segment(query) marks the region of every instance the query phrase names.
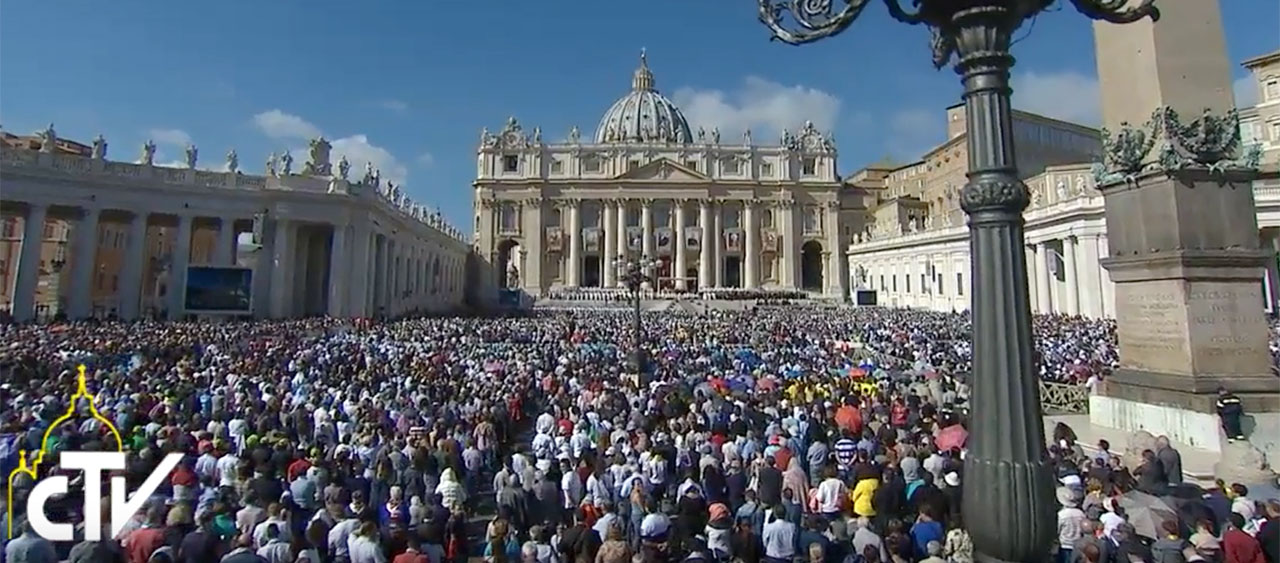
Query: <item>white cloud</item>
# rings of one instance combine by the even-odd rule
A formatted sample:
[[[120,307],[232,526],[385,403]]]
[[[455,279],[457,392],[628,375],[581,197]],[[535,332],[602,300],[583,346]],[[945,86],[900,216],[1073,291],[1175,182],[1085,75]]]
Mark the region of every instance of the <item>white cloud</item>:
[[[886,149],[896,158],[905,161],[913,161],[922,157],[925,153],[945,140],[945,112],[940,110],[917,108],[896,111],[888,120],[888,139]]]
[[[378,102],[378,106],[388,111],[398,114],[403,114],[407,112],[409,108],[408,103],[400,100],[392,99],[388,99]]]
[[[1074,71],[1042,72],[1028,71],[1014,76],[1011,81],[1013,90],[1013,103],[1016,108],[1049,117],[1090,126],[1101,124],[1100,91],[1097,78]]]
[[[268,137],[279,139],[308,139],[319,137],[321,133],[318,127],[298,116],[286,113],[278,109],[273,109],[269,111],[259,113],[253,116],[252,120],[255,127]]]
[[[678,89],[673,95],[673,100],[682,111],[693,129],[718,127],[724,136],[738,136],[750,128],[757,139],[777,135],[784,129],[796,130],[807,121],[812,121],[819,130],[826,131],[834,128],[841,106],[840,100],[827,92],[801,85],[788,86],[756,76],[748,76],[739,89],[729,92],[714,89],[704,90],[688,87]]]
[[[159,145],[169,145],[183,148],[192,143],[192,137],[186,132],[179,129],[163,129],[155,128],[147,131],[148,138]]]
[[[418,156],[415,160],[417,164],[425,168],[432,167],[435,163],[435,159],[434,155],[428,152],[424,152]]]
[[[1251,107],[1258,104],[1258,87],[1257,82],[1252,74],[1248,74],[1235,80],[1232,85],[1236,107],[1241,108]]]

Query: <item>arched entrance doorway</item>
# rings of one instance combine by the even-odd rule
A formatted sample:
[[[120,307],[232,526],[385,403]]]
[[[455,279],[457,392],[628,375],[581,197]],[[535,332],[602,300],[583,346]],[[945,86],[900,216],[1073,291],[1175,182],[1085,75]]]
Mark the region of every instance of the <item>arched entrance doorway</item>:
[[[499,243],[498,247],[497,258],[494,265],[495,274],[497,278],[497,287],[504,289],[515,289],[521,287],[522,283],[519,265],[519,244],[516,240],[507,239]]]
[[[823,246],[817,241],[810,240],[802,246],[801,263],[801,289],[813,291],[823,289],[823,271],[822,262]]]

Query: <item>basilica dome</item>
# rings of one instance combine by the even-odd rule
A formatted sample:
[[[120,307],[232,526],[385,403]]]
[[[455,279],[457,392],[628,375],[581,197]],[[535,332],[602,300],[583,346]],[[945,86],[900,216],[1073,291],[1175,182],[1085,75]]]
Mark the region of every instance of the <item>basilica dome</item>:
[[[678,107],[656,90],[653,74],[648,68],[646,55],[642,52],[639,66],[634,73],[631,91],[616,101],[603,116],[595,133],[595,143],[690,143],[692,139],[689,125]]]

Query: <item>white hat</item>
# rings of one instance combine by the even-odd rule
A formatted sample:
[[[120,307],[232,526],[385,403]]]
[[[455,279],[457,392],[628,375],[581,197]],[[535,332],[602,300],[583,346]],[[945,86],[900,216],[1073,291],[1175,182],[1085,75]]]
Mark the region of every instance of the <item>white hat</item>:
[[[960,478],[957,472],[948,472],[944,477],[944,481],[948,486],[952,487],[956,487],[960,486]]]

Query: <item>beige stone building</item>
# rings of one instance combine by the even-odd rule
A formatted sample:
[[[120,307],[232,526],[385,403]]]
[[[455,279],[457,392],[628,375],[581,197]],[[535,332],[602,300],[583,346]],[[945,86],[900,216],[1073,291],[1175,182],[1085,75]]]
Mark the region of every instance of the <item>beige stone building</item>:
[[[678,107],[658,92],[653,74],[643,56],[628,90],[606,110],[593,134],[572,128],[563,142],[548,142],[539,127],[527,132],[513,117],[498,133],[483,132],[477,155],[477,177],[474,183],[474,247],[483,264],[482,287],[494,297],[501,288],[517,289],[535,297],[561,292],[605,291],[619,287],[614,260],[645,257],[659,262],[649,286],[658,291],[691,292],[730,288],[802,290],[819,297],[840,298],[845,292],[844,250],[864,217],[863,193],[844,186],[837,173],[835,139],[807,123],[795,132],[784,132],[777,144],[761,144],[747,132],[741,137],[723,138],[718,130],[692,130]]]
[[[914,162],[905,164],[877,163],[852,174],[845,184],[876,195],[868,205],[869,215],[865,236],[876,237],[925,229],[926,225],[938,227],[963,224],[964,217],[959,205],[959,191],[966,181],[965,175],[968,169],[967,128],[963,105],[956,105],[946,109],[947,139]],[[1014,135],[1017,142],[1017,165],[1020,175],[1025,178],[1041,173],[1046,167],[1094,160],[1100,153],[1099,131],[1095,129],[1027,112],[1014,110]]]
[[[854,286],[875,290],[880,304],[941,310],[967,310],[971,293],[968,231],[957,199],[966,168],[965,150],[962,107],[948,109],[948,133],[953,136],[920,160],[900,167],[877,162],[848,177],[845,184],[867,195],[870,221],[847,251],[851,279]],[[1114,284],[1097,260],[1109,255],[1104,200],[1095,187],[1091,166],[1101,149],[1097,130],[1015,110],[1018,168],[1031,193],[1032,202],[1025,213],[1029,291],[1033,313],[1115,317]],[[1240,110],[1242,139],[1245,145],[1260,144],[1264,152],[1264,169],[1280,165],[1280,55],[1279,51],[1243,62],[1253,73],[1260,103]],[[1260,237],[1280,258],[1280,182],[1270,178],[1253,183]],[[1273,262],[1261,281],[1267,311],[1280,311],[1280,268]]]
[[[1242,141],[1246,144],[1259,143],[1263,151],[1263,164],[1273,166],[1280,164],[1280,50],[1246,60],[1241,65],[1251,71],[1254,79],[1252,84],[1256,89],[1257,104],[1241,110],[1241,129]]]

